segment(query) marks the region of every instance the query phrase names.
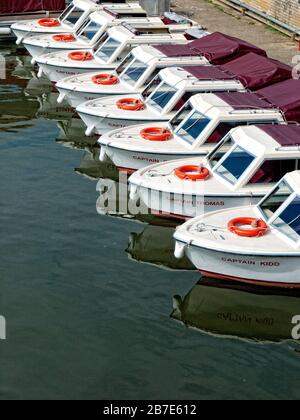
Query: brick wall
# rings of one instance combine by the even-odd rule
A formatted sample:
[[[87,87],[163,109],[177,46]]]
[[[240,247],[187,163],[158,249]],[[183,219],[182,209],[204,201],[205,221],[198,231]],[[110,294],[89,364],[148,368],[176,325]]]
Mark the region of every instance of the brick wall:
[[[300,0],[242,0],[242,4],[243,3],[264,12],[280,21],[300,29]]]

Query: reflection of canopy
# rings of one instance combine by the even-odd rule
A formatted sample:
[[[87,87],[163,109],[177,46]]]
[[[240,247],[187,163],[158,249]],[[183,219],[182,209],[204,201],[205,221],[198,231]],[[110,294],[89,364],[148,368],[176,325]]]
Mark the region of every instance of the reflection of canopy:
[[[10,0],[12,1],[4,0],[0,0],[0,13],[5,14],[22,13],[40,11],[59,11],[65,9],[65,0]]]
[[[294,315],[299,312],[300,294],[294,291],[277,291],[249,286],[239,287],[228,282],[202,279],[192,289],[181,302],[177,302],[178,307],[173,312],[171,317],[191,327],[204,331],[221,335],[232,336],[262,341],[279,341],[285,339],[291,339],[291,321]]]

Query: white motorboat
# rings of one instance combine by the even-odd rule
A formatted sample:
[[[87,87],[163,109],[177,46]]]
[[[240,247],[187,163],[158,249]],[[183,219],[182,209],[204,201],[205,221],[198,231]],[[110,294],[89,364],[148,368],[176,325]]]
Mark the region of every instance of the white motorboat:
[[[255,90],[291,77],[291,68],[286,65],[254,53],[249,53],[221,66],[206,65],[181,68],[169,68],[162,70],[141,95],[134,95],[130,98],[123,96],[117,96],[113,98],[102,98],[84,103],[77,107],[77,111],[87,126],[87,135],[95,133],[101,136],[114,129],[121,128],[139,123],[146,123],[154,125],[158,122],[166,122],[173,118],[186,102],[196,93],[227,91],[244,91],[248,89]]]
[[[72,0],[72,1],[57,19],[51,18],[46,16],[44,19],[26,20],[16,22],[11,26],[11,30],[17,38],[17,44],[21,44],[26,39],[32,36],[50,34],[65,34],[75,32],[78,30],[91,13],[98,10],[102,10],[105,6],[109,6],[111,10],[135,9],[139,7],[137,3],[131,4],[122,3],[120,4],[113,4],[110,2],[102,1],[100,4],[92,0]]]
[[[182,19],[182,23],[166,24],[164,18],[156,17],[140,17],[143,13],[138,9],[114,11],[107,7],[101,11],[93,12],[86,20],[74,33],[49,35],[49,34],[34,36],[24,40],[23,44],[33,58],[33,64],[36,60],[36,58],[44,54],[53,53],[61,51],[83,50],[93,48],[97,48],[101,42],[103,35],[110,28],[125,23],[133,26],[138,29],[145,30],[148,28],[165,29],[167,28],[171,30],[181,32],[191,28],[194,22]]]
[[[100,96],[119,95],[129,95],[142,93],[151,80],[163,69],[168,67],[213,64],[224,64],[234,58],[253,52],[264,55],[264,51],[240,39],[236,38],[217,32],[208,35],[204,32],[202,37],[184,45],[158,45],[154,46],[146,45],[141,45],[133,49],[131,53],[125,58],[125,62],[118,67],[115,72],[108,75],[100,75],[96,73],[91,73],[73,76],[61,80],[57,83],[56,87],[60,93],[59,101],[67,100],[74,108],[87,101],[99,98]]]
[[[180,257],[186,255],[201,272],[207,276],[222,278],[270,286],[295,288],[300,286],[300,170],[288,174],[255,206],[251,205],[224,210],[203,215],[184,224],[175,232],[176,246],[175,256]]]
[[[70,0],[42,0],[44,1],[36,0],[13,0],[7,1],[3,0],[0,4],[0,41],[5,42],[12,42],[16,40],[15,35],[10,27],[18,22],[26,23],[27,22],[39,21],[46,18],[52,18],[57,19],[66,8],[66,4],[70,4]]]
[[[67,51],[46,54],[39,56],[36,60],[40,68],[39,75],[45,74],[52,82],[56,82],[68,76],[72,76],[89,72],[111,72],[115,70],[129,53],[137,46],[144,44],[187,44],[186,33],[171,32],[167,25],[163,25],[159,24],[158,27],[152,26],[146,28],[136,27],[123,23],[122,25],[110,28],[103,36],[98,49],[90,49],[78,51],[74,50],[73,52]]]
[[[101,148],[101,158],[103,162],[108,157],[120,169],[132,172],[152,164],[182,158],[189,158],[193,156],[206,156],[225,135],[234,127],[262,123],[282,123],[287,120],[300,123],[300,80],[290,79],[252,93],[229,92],[210,94],[199,94],[192,97],[179,113],[168,124],[158,123],[154,130],[149,124],[132,126],[127,128],[114,130],[102,136],[98,141]],[[162,133],[166,133],[167,137],[161,136]]]
[[[287,173],[298,169],[300,156],[300,124],[282,125],[263,124],[257,125],[233,128],[206,158],[197,157],[172,161],[149,166],[134,173],[129,180],[131,187],[131,199],[140,198],[152,212],[180,218],[186,218],[193,217],[218,210],[257,204],[268,191]]]
[[[209,278],[201,278],[184,297],[176,294],[173,298],[173,310],[171,315],[172,319],[193,330],[215,335],[223,338],[227,337],[231,340],[233,338],[245,340],[258,344],[274,342],[279,343],[284,340],[291,340],[292,320],[299,311],[300,299],[300,292],[296,290],[274,289],[258,286],[242,284],[234,282]]]

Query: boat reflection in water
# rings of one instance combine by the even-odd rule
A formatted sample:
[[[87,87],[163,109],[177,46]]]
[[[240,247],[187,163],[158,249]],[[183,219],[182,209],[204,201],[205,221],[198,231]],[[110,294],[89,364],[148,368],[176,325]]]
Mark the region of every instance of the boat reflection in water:
[[[173,238],[175,227],[161,226],[150,224],[148,224],[141,233],[134,232],[130,234],[128,247],[126,251],[131,259],[136,261],[153,265],[168,269],[177,270],[195,270],[195,268],[191,262],[185,257],[179,260],[174,257],[174,242]]]
[[[78,167],[74,170],[79,174],[94,180],[105,179],[112,180],[110,181],[118,180],[119,174],[116,167],[108,161],[104,163],[99,161],[99,157],[100,149],[97,147],[89,147],[91,148],[86,148],[83,156]]]
[[[86,137],[85,134],[86,127],[81,119],[74,116],[68,119],[58,121],[59,134],[57,140],[57,142],[62,144],[66,147],[77,148],[82,148],[94,146],[97,142],[98,138],[97,136]],[[99,154],[98,159],[99,161]],[[99,150],[99,148],[96,149]]]
[[[125,172],[119,172],[115,166],[109,159],[104,162],[98,162],[99,168],[101,167],[102,171],[102,175],[99,179],[97,185],[97,190],[99,194],[96,207],[99,214],[114,217],[130,220],[141,223],[154,224],[160,226],[170,226],[175,226],[176,222],[163,217],[158,217],[150,212],[148,208],[139,200],[134,200],[130,199],[130,195],[128,183],[128,174]],[[174,240],[173,242],[173,249],[174,247]]]
[[[50,120],[62,121],[72,119],[76,113],[66,102],[59,104],[57,102],[58,97],[58,93],[55,88],[51,84],[48,79],[44,78],[38,79],[34,76],[29,82],[25,90],[26,94],[28,94],[36,96],[39,102],[40,106],[37,112],[37,118],[44,118]]]
[[[142,204],[130,200],[129,195],[128,185],[126,181],[127,174],[119,172],[116,168],[110,161],[100,162],[99,157],[100,149],[94,149],[94,153],[86,153],[77,172],[93,178],[99,177],[97,185],[97,189],[99,196],[96,204],[96,208],[99,215],[120,218],[140,223],[147,224],[138,231],[130,234],[126,252],[130,258],[136,261],[158,266],[164,268],[175,270],[195,270],[193,264],[186,258],[176,259],[174,255],[174,248],[175,246],[173,237],[177,223],[176,221],[150,214],[147,208],[144,208]]]
[[[24,87],[24,92],[26,96],[35,97],[35,98],[46,97],[54,89],[48,79],[44,78],[38,78],[33,74],[31,78],[29,79],[25,88]]]
[[[22,129],[30,128],[34,125],[31,121],[35,119],[39,104],[36,98],[25,95],[24,90],[27,86],[28,80],[27,78],[21,78],[18,73],[20,73],[21,68],[27,76],[27,71],[23,65],[26,57],[15,57],[16,51],[9,52],[4,49],[0,49],[0,53],[5,59],[5,68],[6,72],[4,80],[0,78],[0,131],[3,131],[15,133]]]
[[[19,55],[14,57],[15,61],[15,66],[11,74],[12,74],[13,77],[18,78],[24,80],[29,80],[32,78],[37,78],[37,74],[36,69],[31,63],[31,57],[27,55]]]
[[[182,323],[186,326],[205,332],[217,335],[241,338],[259,342],[279,342],[285,340],[292,340],[293,318],[299,313],[300,303],[300,291],[293,291],[276,289],[272,290],[262,287],[241,285],[227,281],[202,278],[183,299],[179,295],[173,297],[173,310],[171,318]]]

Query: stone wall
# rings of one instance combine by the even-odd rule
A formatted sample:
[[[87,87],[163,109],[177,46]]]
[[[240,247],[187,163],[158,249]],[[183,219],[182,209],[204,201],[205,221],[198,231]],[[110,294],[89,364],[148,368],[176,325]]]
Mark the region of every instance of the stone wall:
[[[271,16],[286,24],[300,29],[300,0],[242,0],[241,3],[250,6]]]

